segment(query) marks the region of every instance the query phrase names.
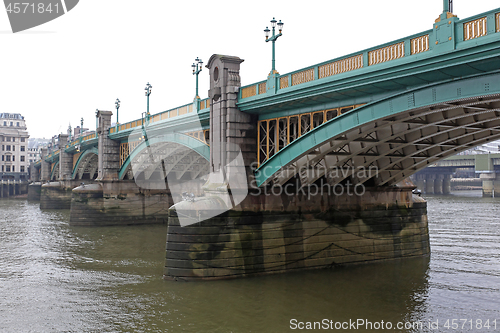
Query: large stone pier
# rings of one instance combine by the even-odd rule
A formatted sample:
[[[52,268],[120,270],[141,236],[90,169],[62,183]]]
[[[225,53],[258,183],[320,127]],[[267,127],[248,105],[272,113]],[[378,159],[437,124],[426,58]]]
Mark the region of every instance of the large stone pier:
[[[412,194],[413,185],[399,188],[383,189],[370,188],[361,196],[317,194],[313,195],[299,194],[293,196],[251,195],[239,206],[215,217],[192,225],[181,227],[175,209],[170,210],[167,240],[164,278],[187,281],[239,277],[310,269],[331,268],[341,265],[370,262],[390,259],[428,255],[430,251],[426,207],[426,203],[422,198]],[[192,210],[193,217],[200,213]],[[186,214],[187,210],[183,209],[181,214]]]

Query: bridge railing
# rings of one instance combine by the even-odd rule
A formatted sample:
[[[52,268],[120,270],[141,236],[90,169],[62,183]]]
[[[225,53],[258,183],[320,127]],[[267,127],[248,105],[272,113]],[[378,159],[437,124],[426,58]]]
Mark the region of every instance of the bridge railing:
[[[193,113],[195,110],[193,103],[192,103],[164,111],[150,116],[149,124],[154,123],[159,121],[166,120],[179,116],[191,113]],[[131,129],[142,125],[145,121],[145,119],[141,118],[110,128],[110,133],[116,133],[122,131]],[[209,98],[199,101],[199,108],[198,112],[202,110],[206,109],[210,107],[210,99]]]
[[[92,132],[94,133],[91,133],[75,140],[69,143],[65,146],[65,148],[69,148],[74,146],[80,143],[83,143],[96,138],[96,132]]]
[[[431,55],[437,43],[436,30],[433,29],[361,51],[282,75],[278,76],[274,85],[275,89],[266,90],[266,80],[241,87],[239,94],[239,101],[248,101],[279,93],[293,90],[296,86],[305,87],[316,81],[378,65],[389,62],[427,52]],[[500,8],[461,20],[454,21],[455,35],[453,42],[457,48],[461,43],[466,43],[470,40],[495,33],[500,32]],[[453,23],[450,19],[449,24]]]

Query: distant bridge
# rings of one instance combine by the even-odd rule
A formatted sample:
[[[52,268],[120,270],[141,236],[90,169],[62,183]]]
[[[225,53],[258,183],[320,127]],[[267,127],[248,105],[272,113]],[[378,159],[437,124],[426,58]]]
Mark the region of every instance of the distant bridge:
[[[500,194],[500,153],[494,153],[492,154],[482,154],[460,155],[455,155],[439,161],[422,170],[415,175],[416,183],[419,188],[431,194],[446,194],[450,192],[450,176],[455,173],[457,169],[469,169],[474,171],[482,181],[483,196],[489,197],[494,196],[496,191],[498,197]]]

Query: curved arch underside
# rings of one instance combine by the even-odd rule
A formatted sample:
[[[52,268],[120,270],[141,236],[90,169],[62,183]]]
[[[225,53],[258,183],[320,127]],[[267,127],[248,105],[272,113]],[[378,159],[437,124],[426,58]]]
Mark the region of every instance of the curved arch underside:
[[[98,165],[98,160],[97,149],[90,151],[84,152],[78,161],[73,172],[73,179],[94,179],[97,177]]]
[[[59,160],[54,166],[51,173],[51,178],[49,179],[54,180],[58,180],[59,178]]]
[[[121,179],[141,179],[145,180],[156,179],[163,179],[167,177],[178,180],[189,180],[198,178],[209,173],[209,163],[206,157],[191,148],[176,142],[156,142],[141,147],[133,154],[131,154],[131,159],[123,173]]]
[[[487,79],[473,79],[468,83],[477,85],[482,94],[466,98],[456,98],[457,95],[467,96],[466,91],[455,83],[448,84],[447,90],[453,89],[455,99],[438,102],[439,86],[430,87],[366,105],[328,122],[308,133],[283,149],[260,167],[256,175],[259,187],[266,184],[283,185],[293,177],[298,177],[303,185],[311,184],[323,177],[331,186],[348,180],[353,184],[368,184],[372,186],[382,186],[393,185],[435,162],[442,159],[486,142],[500,139],[500,89],[490,89],[491,77],[500,82],[500,76],[496,74]],[[429,98],[435,103],[420,106],[416,101],[420,94],[430,94]]]

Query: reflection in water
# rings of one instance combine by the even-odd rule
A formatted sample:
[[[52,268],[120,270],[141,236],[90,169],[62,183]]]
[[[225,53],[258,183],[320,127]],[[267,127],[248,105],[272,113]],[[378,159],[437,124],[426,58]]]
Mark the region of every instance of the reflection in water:
[[[63,331],[152,332],[290,332],[290,319],[305,322],[324,320],[343,321],[362,319],[375,322],[423,321],[424,330],[390,330],[402,332],[428,331],[425,327],[430,320],[464,317],[491,319],[500,318],[498,297],[500,281],[498,221],[500,200],[465,197],[429,197],[429,214],[432,258],[418,258],[325,270],[231,280],[187,283],[162,280],[166,231],[166,226],[146,226],[83,228],[68,226],[69,211],[40,211],[36,204],[13,200],[0,200],[0,312],[0,332],[36,331],[55,332]]]

